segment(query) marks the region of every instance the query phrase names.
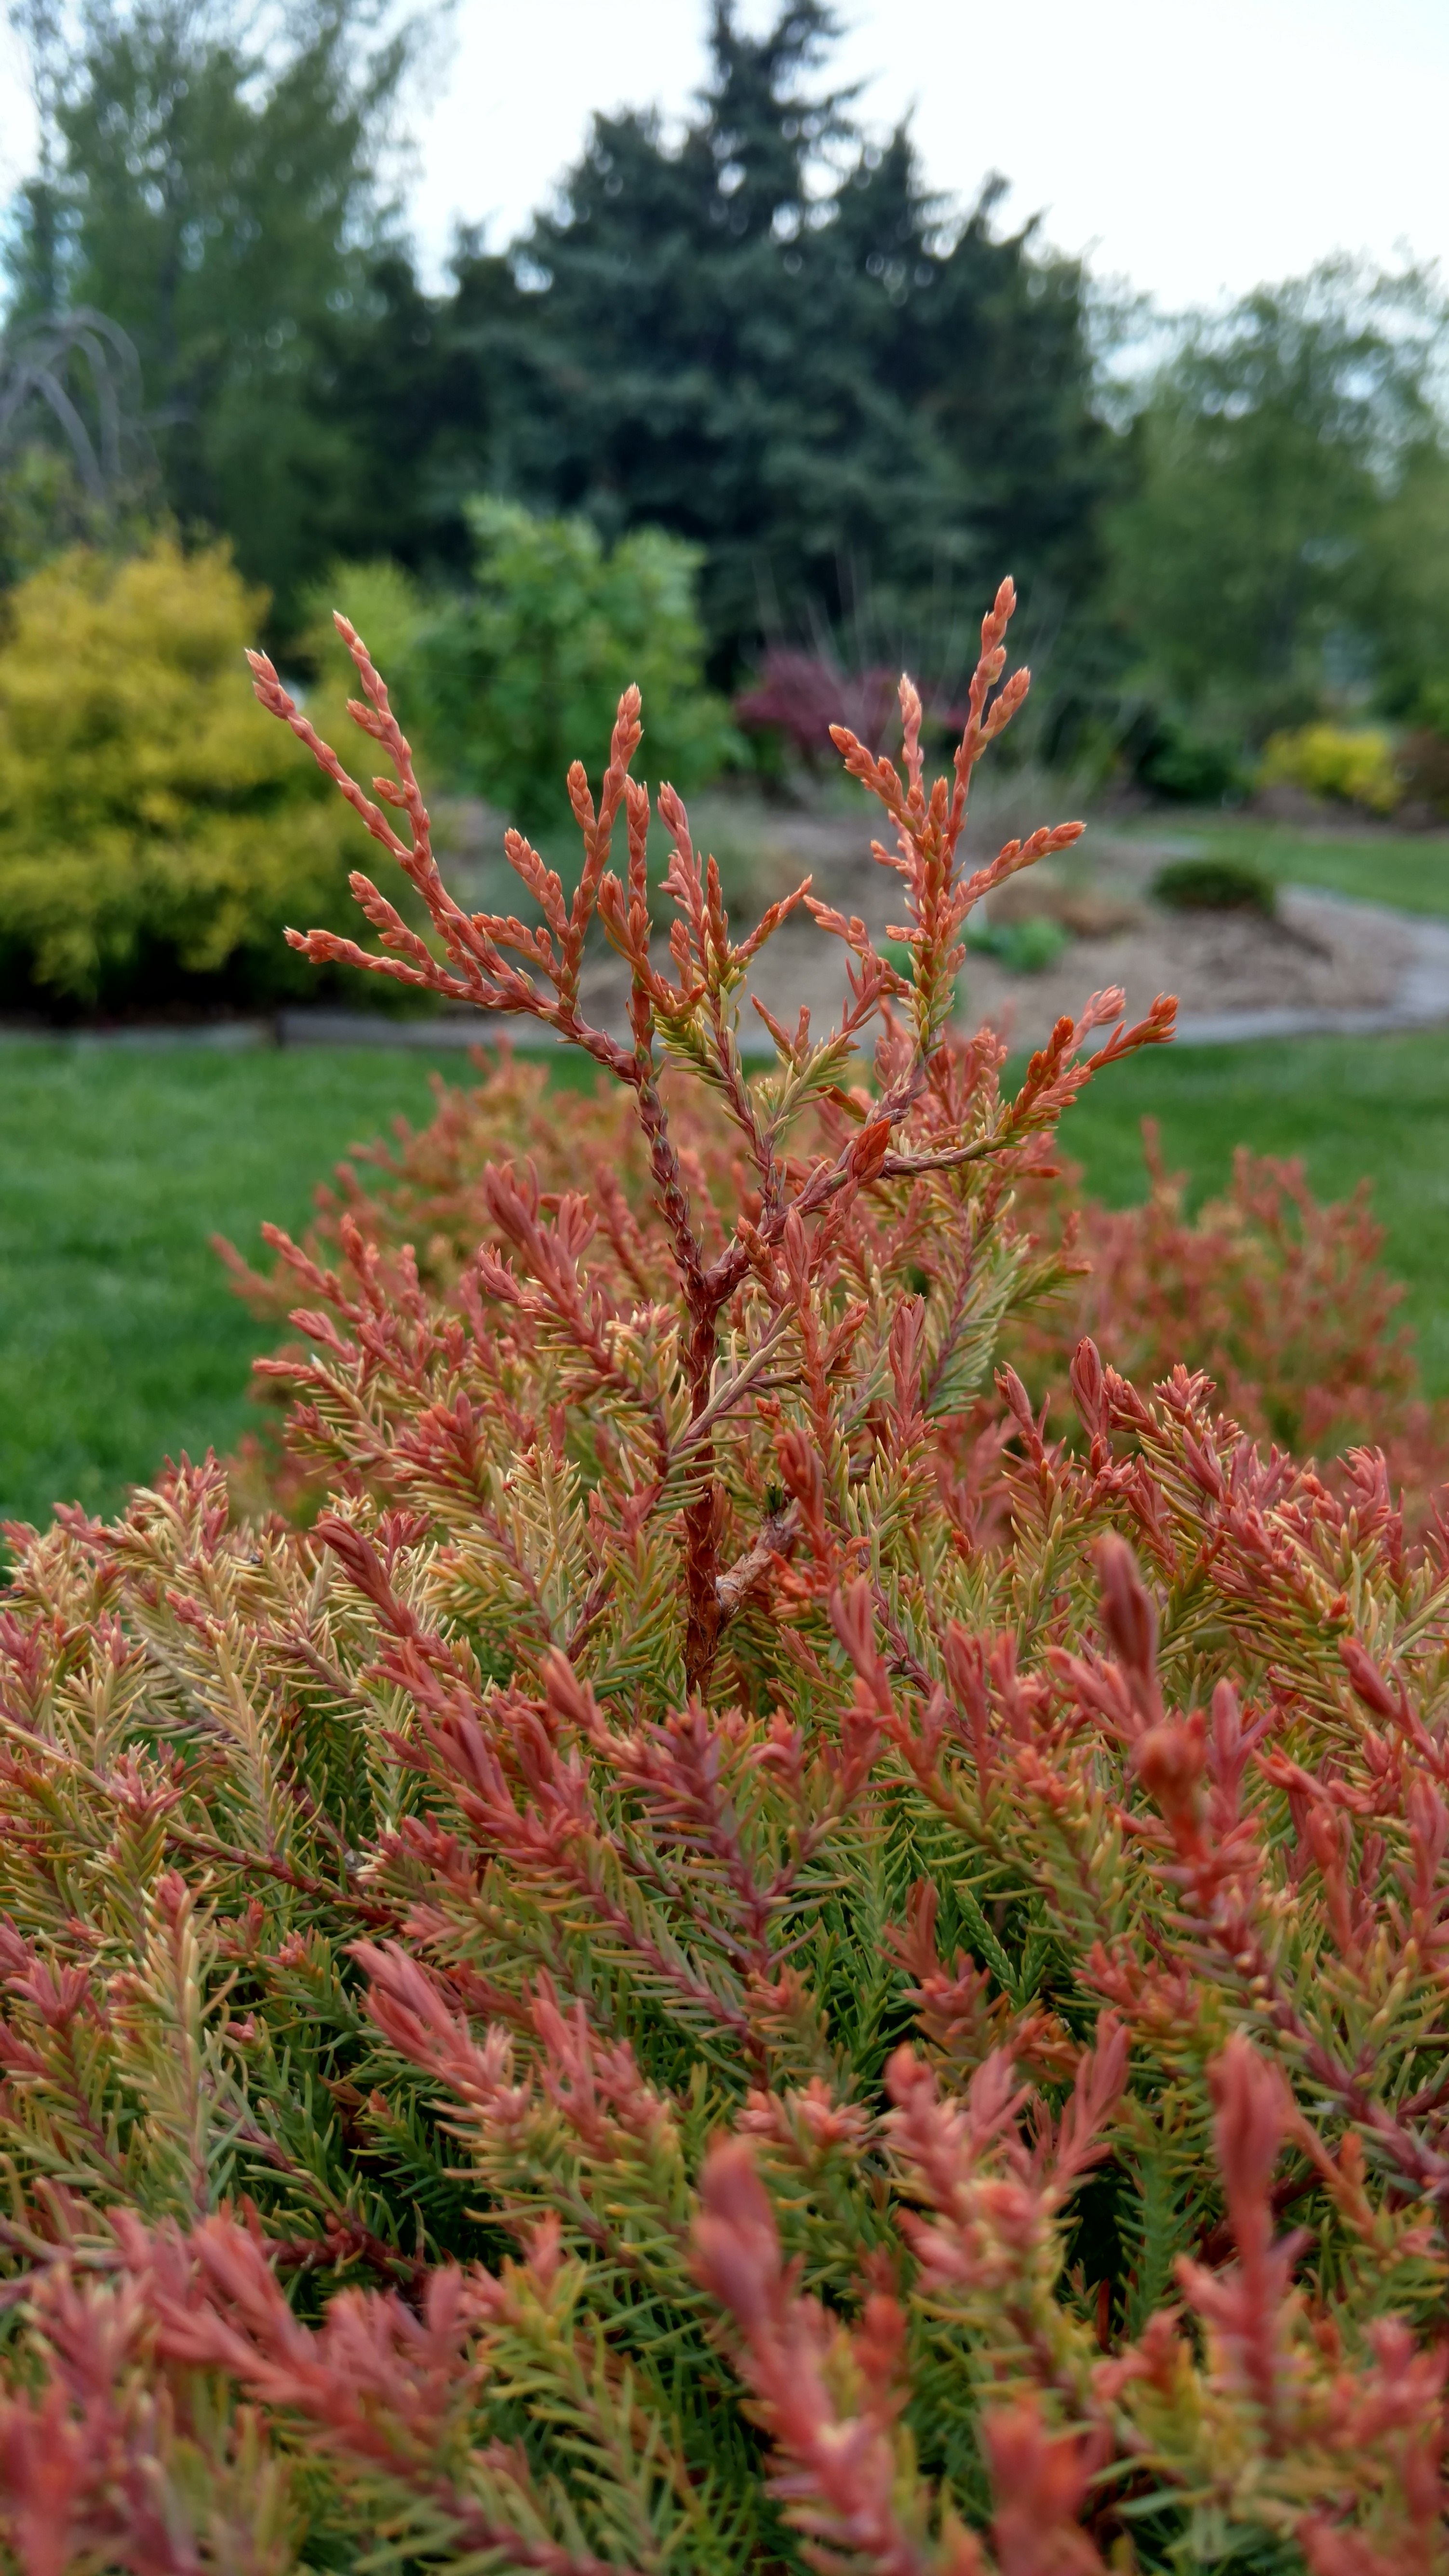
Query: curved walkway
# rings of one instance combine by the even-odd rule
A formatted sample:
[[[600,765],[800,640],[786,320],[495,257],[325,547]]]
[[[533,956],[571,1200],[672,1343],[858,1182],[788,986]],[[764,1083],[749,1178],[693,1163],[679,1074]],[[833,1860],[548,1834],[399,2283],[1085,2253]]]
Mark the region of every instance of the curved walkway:
[[[1449,1026],[1449,920],[1413,915],[1314,889],[1314,906],[1333,907],[1349,927],[1355,922],[1412,933],[1412,943],[1390,999],[1369,1009],[1255,1008],[1183,1015],[1178,1022],[1178,1042],[1187,1045],[1217,1045],[1321,1034],[1356,1036]],[[390,1048],[435,1051],[474,1047],[488,1031],[475,1012],[461,1011],[408,1020],[390,1019],[379,1013],[326,1007],[283,1009],[270,1018],[216,1020],[193,1025],[161,1024],[59,1031],[27,1023],[0,1020],[0,1039],[135,1049],[191,1046],[228,1051],[273,1045]],[[767,1058],[771,1052],[767,1037],[742,1026],[743,1052]],[[1020,999],[1030,1002],[1030,979],[1021,979]]]
[[[1315,903],[1341,912],[1346,920],[1361,919],[1379,924],[1412,925],[1415,945],[1388,1004],[1364,1010],[1259,1009],[1180,1017],[1177,1037],[1182,1044],[1220,1044],[1313,1034],[1365,1035],[1449,1025],[1449,920],[1403,913],[1314,889]]]

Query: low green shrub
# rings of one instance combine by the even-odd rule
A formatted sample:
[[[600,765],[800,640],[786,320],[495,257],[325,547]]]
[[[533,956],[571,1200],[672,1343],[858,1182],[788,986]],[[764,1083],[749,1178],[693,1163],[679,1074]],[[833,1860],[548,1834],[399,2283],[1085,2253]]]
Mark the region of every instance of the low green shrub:
[[[1056,962],[1069,944],[1070,934],[1061,924],[1044,913],[1018,920],[986,922],[967,930],[965,942],[968,951],[990,956],[1010,971],[1020,973],[1042,972]]]
[[[1174,910],[1213,912],[1251,911],[1270,917],[1276,909],[1276,891],[1271,881],[1254,868],[1238,861],[1211,857],[1171,863],[1157,873],[1150,889],[1155,899]]]
[[[475,1177],[483,1225],[442,1294],[431,1285],[425,1174],[413,1248],[376,1245],[343,1210],[335,1263],[278,1240],[298,1294],[289,1440],[333,1490],[310,1532],[236,1518],[215,1464],[171,1470],[110,1530],[73,1513],[27,1539],[0,1623],[1,2143],[0,2533],[23,2576],[426,2568],[550,2576],[1081,2576],[1236,2567],[1263,2576],[1434,2576],[1445,2551],[1449,1567],[1442,1525],[1410,1544],[1378,1456],[1357,1452],[1346,1492],[1245,1436],[1184,1367],[1140,1393],[1083,1341],[1070,1367],[1080,1442],[1058,1446],[1009,1368],[997,1425],[980,1418],[1002,1327],[1057,1278],[1015,1213],[1082,1084],[1172,1033],[1168,1000],[1128,1029],[1114,990],[1060,1022],[1008,1096],[999,1042],[948,1034],[965,919],[982,894],[1080,829],[1037,832],[969,875],[959,853],[972,769],[1025,694],[1004,670],[1009,586],[989,614],[953,775],[927,786],[908,684],[901,770],[842,732],[838,748],[892,827],[909,973],[819,898],[811,909],[851,963],[839,1027],[771,1027],[774,1067],[747,1079],[736,1032],[747,965],[803,890],[738,939],[669,789],[671,944],[652,950],[637,696],[622,700],[599,793],[570,773],[584,860],[573,900],[517,833],[509,856],[539,921],[462,911],[440,882],[408,752],[360,645],[363,729],[396,766],[386,812],[315,748],[430,912],[442,959],[360,878],[381,959],[322,929],[301,946],[544,1027],[602,1069],[632,1113],[627,1147],[559,1175],[490,1156]],[[629,971],[627,1040],[582,1017],[579,966],[596,919]],[[257,664],[263,702],[311,738],[269,665]]]
[[[186,554],[168,537],[125,559],[79,548],[43,567],[9,594],[0,635],[0,996],[12,1007],[121,1010],[182,1000],[263,1003],[300,987],[282,939],[285,923],[344,897],[348,873],[344,822],[314,776],[237,695],[236,669],[261,620],[265,602],[245,588],[222,549]]]
[[[1251,782],[1240,752],[1232,742],[1205,734],[1170,714],[1156,714],[1136,728],[1127,745],[1132,776],[1154,795],[1176,803],[1223,804],[1241,799]]]

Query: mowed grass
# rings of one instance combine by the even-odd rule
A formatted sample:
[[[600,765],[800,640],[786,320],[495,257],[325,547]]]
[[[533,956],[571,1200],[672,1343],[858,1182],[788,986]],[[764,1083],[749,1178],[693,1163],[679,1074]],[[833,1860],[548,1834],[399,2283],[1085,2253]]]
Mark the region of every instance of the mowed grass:
[[[1145,829],[1148,838],[1181,841],[1184,855],[1220,856],[1256,866],[1277,883],[1304,885],[1423,916],[1449,917],[1449,834],[1384,834],[1362,838],[1317,834],[1300,828],[1193,809],[1180,818],[1162,810]]]
[[[226,1057],[189,1049],[0,1045],[0,1517],[43,1518],[58,1497],[108,1512],[167,1455],[233,1447],[254,1417],[247,1397],[248,1364],[268,1338],[232,1294],[208,1244],[218,1230],[252,1253],[265,1217],[294,1230],[306,1223],[314,1186],[353,1143],[430,1114],[429,1061],[398,1050],[322,1050]],[[1156,1052],[1109,1070],[1068,1116],[1062,1143],[1095,1192],[1120,1205],[1143,1195],[1140,1119],[1157,1116],[1169,1162],[1190,1170],[1197,1200],[1223,1186],[1235,1144],[1303,1158],[1317,1194],[1339,1196],[1367,1174],[1388,1236],[1386,1260],[1406,1283],[1427,1386],[1449,1393],[1449,1033]],[[466,1059],[438,1057],[448,1079],[466,1079]]]
[[[233,1448],[256,1414],[247,1397],[250,1362],[268,1338],[230,1289],[208,1239],[219,1231],[255,1257],[264,1218],[296,1231],[308,1221],[313,1189],[354,1142],[379,1136],[399,1114],[418,1124],[431,1115],[430,1060],[407,1051],[314,1049],[226,1056],[188,1047],[145,1049],[14,1042],[0,1046],[0,1517],[33,1520],[60,1498],[106,1513],[167,1456]],[[467,1079],[467,1058],[447,1049],[435,1059],[451,1080]]]

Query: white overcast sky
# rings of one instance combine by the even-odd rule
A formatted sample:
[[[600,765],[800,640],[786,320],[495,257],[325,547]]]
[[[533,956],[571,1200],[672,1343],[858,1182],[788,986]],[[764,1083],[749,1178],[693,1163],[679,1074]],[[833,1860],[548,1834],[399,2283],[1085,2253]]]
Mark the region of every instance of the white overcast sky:
[[[1041,210],[1049,239],[1172,308],[1299,271],[1333,249],[1449,260],[1449,0],[1017,0],[843,0],[847,31],[837,74],[863,82],[863,112],[886,125],[909,109],[931,183],[966,198],[993,167],[1011,180],[1010,215]],[[495,246],[519,229],[577,151],[592,110],[649,102],[678,117],[705,72],[705,0],[456,0],[451,44],[430,105],[416,118],[417,156],[409,203],[419,248],[436,276],[456,221],[483,222]],[[13,46],[0,56],[0,187],[24,175],[32,130]],[[773,14],[769,0],[742,0],[743,23],[759,27]]]

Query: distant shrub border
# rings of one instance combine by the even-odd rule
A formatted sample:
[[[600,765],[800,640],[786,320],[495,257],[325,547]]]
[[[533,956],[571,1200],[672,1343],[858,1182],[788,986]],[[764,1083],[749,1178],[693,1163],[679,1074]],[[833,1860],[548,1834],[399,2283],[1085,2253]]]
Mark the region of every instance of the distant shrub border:
[[[1054,1445],[1015,1372],[999,1376],[1011,1437],[981,1442],[977,1406],[1003,1330],[1061,1271],[1013,1213],[1082,1084],[1173,1028],[1168,1000],[1128,1029],[1112,991],[1061,1023],[1007,1098],[997,1040],[947,1038],[964,923],[979,897],[1080,828],[1037,832],[972,873],[959,855],[972,769],[1026,693],[1004,670],[1009,584],[988,616],[953,775],[927,785],[908,683],[900,770],[840,730],[837,748],[889,822],[910,971],[802,888],[738,940],[670,789],[669,969],[651,953],[638,698],[625,694],[599,794],[569,774],[585,857],[573,900],[518,833],[508,854],[542,921],[466,913],[447,896],[388,694],[355,635],[359,723],[396,771],[376,803],[258,661],[258,694],[297,732],[428,906],[440,960],[365,876],[353,886],[385,956],[318,929],[299,948],[549,1026],[620,1085],[648,1183],[632,1198],[606,1164],[555,1189],[524,1161],[484,1163],[485,1226],[444,1301],[343,1211],[335,1263],[275,1239],[298,1287],[290,1443],[332,1486],[311,1532],[234,1517],[215,1465],[172,1470],[111,1529],[72,1513],[26,1538],[0,1629],[6,2344],[0,2405],[0,2529],[20,2569],[413,2568],[1037,2576],[1223,2565],[1367,2576],[1437,2568],[1445,2541],[1444,1918],[1449,1902],[1446,1542],[1409,1545],[1380,1457],[1357,1452],[1345,1491],[1240,1433],[1182,1368],[1143,1395],[1082,1342],[1070,1366],[1082,1445]],[[735,1037],[740,982],[760,943],[801,903],[850,953],[850,997],[837,1031],[774,1024],[775,1071],[747,1081]],[[595,914],[630,971],[628,1043],[581,1017],[578,969]],[[729,1122],[727,1156],[696,1145],[694,1096]]]

